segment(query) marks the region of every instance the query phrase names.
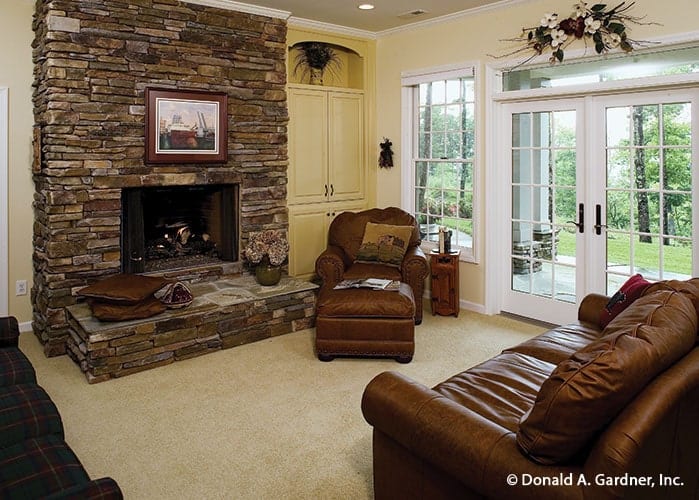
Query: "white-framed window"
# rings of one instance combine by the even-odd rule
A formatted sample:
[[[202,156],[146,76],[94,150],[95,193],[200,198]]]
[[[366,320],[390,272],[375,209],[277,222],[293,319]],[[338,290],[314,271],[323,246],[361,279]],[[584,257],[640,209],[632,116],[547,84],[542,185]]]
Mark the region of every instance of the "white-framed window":
[[[477,182],[476,161],[476,91],[474,66],[470,64],[402,74],[403,98],[403,142],[404,208],[414,214],[419,224],[424,247],[430,248],[437,247],[440,226],[451,231],[451,250],[461,249],[461,260],[475,261],[475,241],[477,236],[476,193]]]

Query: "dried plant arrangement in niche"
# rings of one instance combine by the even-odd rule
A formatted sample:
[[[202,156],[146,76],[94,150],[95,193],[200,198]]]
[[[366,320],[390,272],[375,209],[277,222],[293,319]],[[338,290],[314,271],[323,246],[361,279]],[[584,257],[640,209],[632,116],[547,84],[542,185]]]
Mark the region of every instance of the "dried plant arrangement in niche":
[[[302,82],[308,77],[311,84],[315,84],[322,85],[325,71],[329,71],[332,75],[337,77],[342,66],[342,62],[336,50],[332,48],[329,44],[321,42],[301,42],[293,47],[298,50],[293,71],[294,75],[299,75]]]

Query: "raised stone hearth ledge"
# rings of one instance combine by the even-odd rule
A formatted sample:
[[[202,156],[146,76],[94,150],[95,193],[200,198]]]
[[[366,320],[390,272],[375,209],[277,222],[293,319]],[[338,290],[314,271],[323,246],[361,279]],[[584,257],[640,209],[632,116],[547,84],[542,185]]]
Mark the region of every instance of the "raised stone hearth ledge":
[[[191,305],[182,309],[172,309],[147,319],[119,322],[102,322],[93,317],[86,302],[67,307],[70,330],[67,346],[69,354],[79,365],[91,384],[165,365],[181,360],[260,340],[314,327],[317,284],[286,277],[276,286],[260,286],[251,275],[202,283],[188,285],[195,298]]]

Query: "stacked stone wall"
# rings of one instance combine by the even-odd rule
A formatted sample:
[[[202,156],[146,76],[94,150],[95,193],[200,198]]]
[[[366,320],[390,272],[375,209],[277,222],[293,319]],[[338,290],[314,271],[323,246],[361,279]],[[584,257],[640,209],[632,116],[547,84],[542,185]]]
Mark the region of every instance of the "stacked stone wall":
[[[286,72],[286,20],[167,0],[38,0],[34,20],[35,122],[41,141],[41,158],[34,168],[35,191],[33,325],[47,355],[64,354],[68,327],[66,307],[76,303],[76,291],[95,280],[120,271],[121,189],[126,187],[239,182],[241,198],[240,229],[241,246],[253,230],[288,227],[286,204],[287,139]],[[224,164],[145,164],[145,91],[147,87],[222,92],[228,95],[228,161]]]

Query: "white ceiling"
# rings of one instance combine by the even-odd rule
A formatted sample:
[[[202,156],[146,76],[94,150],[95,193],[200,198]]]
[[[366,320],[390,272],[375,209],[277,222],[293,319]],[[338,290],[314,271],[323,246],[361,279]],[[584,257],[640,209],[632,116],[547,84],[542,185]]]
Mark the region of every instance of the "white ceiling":
[[[244,3],[290,12],[292,23],[299,21],[310,21],[334,25],[347,28],[375,33],[398,28],[410,24],[451,15],[495,5],[505,5],[522,1],[523,0],[252,0]],[[363,2],[375,5],[375,9],[366,11],[360,10],[356,7]],[[409,14],[420,10],[427,11],[419,15]]]

